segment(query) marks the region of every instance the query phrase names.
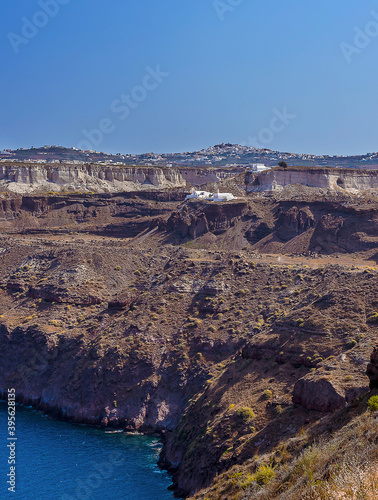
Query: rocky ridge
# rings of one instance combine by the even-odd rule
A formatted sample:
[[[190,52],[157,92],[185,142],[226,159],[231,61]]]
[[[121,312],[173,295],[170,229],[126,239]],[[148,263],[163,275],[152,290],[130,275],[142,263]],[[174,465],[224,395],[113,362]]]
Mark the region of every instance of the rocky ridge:
[[[263,172],[257,177],[252,172],[246,175],[247,192],[270,191],[281,191],[287,186],[295,184],[326,190],[343,190],[347,192],[357,193],[358,191],[373,190],[378,190],[378,174],[377,170],[318,168],[289,167],[291,168],[276,168]]]
[[[132,191],[155,188],[160,189],[181,187],[185,189],[186,184],[185,180],[177,169],[164,167],[159,168],[153,167],[132,167],[109,165],[98,165],[94,164],[74,165],[67,164],[57,165],[44,165],[36,164],[32,165],[22,164],[2,163],[0,167],[0,189],[8,190],[14,193],[23,193],[57,191],[78,191],[111,192]]]

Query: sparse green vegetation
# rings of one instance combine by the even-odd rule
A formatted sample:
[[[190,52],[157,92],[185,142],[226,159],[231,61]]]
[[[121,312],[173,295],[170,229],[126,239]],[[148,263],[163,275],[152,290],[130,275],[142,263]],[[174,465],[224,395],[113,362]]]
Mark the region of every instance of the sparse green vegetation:
[[[299,320],[298,318],[296,322],[298,326],[299,327],[301,327],[299,328],[303,327],[304,323],[304,319],[303,318],[299,318]]]
[[[370,323],[378,323],[378,312],[374,312],[373,314],[368,317],[367,321]]]
[[[281,415],[284,411],[284,410],[281,405],[277,405],[275,408],[275,410],[277,414],[277,415]]]
[[[190,319],[189,317],[189,322],[186,324],[187,328],[196,328],[202,325],[203,321],[200,319],[191,317]]]
[[[252,408],[246,407],[241,407],[236,411],[236,415],[241,419],[243,423],[245,423],[255,418],[255,414]]]
[[[263,392],[263,399],[267,400],[272,398],[273,396],[273,394],[271,390],[267,389]]]
[[[346,345],[347,349],[351,349],[357,345],[358,343],[355,339],[351,339],[353,340],[348,341]]]
[[[254,475],[254,479],[258,485],[263,485],[267,484],[274,478],[275,474],[275,468],[270,465],[261,465],[258,469]]]
[[[368,401],[368,406],[369,410],[373,412],[378,411],[378,395],[373,395],[375,396],[370,397]]]

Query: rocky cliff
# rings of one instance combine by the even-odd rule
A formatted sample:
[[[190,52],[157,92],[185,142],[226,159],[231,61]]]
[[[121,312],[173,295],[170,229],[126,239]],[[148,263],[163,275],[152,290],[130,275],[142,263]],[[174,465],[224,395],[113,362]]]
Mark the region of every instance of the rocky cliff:
[[[326,254],[362,251],[378,248],[378,211],[375,203],[359,202],[352,203],[342,198],[338,201],[302,201],[298,202],[275,200],[273,196],[267,200],[259,198],[244,198],[225,203],[199,202],[188,203],[180,206],[163,225],[164,228],[175,233],[178,237],[197,239],[207,234],[206,244],[208,248],[218,248],[222,246],[235,249],[248,247],[268,253],[301,253],[311,251]]]
[[[190,184],[194,186],[202,186],[206,184],[217,183],[229,178],[237,175],[244,171],[244,166],[238,167],[213,167],[205,168],[207,167],[197,168],[180,168],[180,172],[184,179]]]
[[[152,167],[97,164],[59,164],[13,163],[0,163],[0,191],[18,194],[37,194],[53,192],[86,192],[103,193],[151,190],[207,186],[214,191],[218,188],[234,191],[239,197],[249,193],[265,191],[270,192],[279,192],[291,185],[300,185],[323,190],[329,190],[347,193],[355,193],[378,189],[378,171],[370,170],[291,167],[286,169],[276,168],[259,174],[248,172],[242,167],[227,168],[223,167],[196,168],[192,167]],[[233,184],[232,179],[238,179]],[[245,180],[245,190],[243,185]]]
[[[143,346],[140,342],[130,347],[129,352],[125,351],[122,342],[112,343],[105,339],[100,343],[88,339],[87,334],[78,336],[61,332],[58,337],[35,324],[31,327],[11,329],[0,326],[0,345],[3,358],[0,370],[1,392],[6,393],[6,387],[16,387],[18,402],[35,407],[58,418],[88,424],[130,429],[151,430],[173,429],[179,420],[187,402],[203,383],[204,374],[196,373],[186,374],[175,368],[175,353],[168,354],[164,343],[152,347],[149,341]],[[124,335],[136,335],[138,328],[124,330]],[[57,320],[49,320],[54,324],[59,324]],[[149,343],[150,354],[145,350]]]
[[[247,192],[270,191],[280,191],[289,185],[296,184],[329,190],[342,190],[352,192],[363,190],[378,189],[378,171],[374,170],[349,169],[313,168],[290,167],[286,169],[282,168],[276,168],[262,173],[257,176],[253,172],[246,175]]]
[[[109,192],[132,191],[155,188],[160,189],[186,186],[186,182],[179,170],[174,168],[142,167],[130,167],[110,165],[87,164],[83,165],[61,164],[57,165],[39,164],[23,164],[5,163],[0,165],[0,189],[10,191],[14,193],[33,193],[55,191],[78,191]]]
[[[370,361],[367,368],[367,374],[369,378],[370,382],[370,388],[373,389],[378,389],[378,346],[376,346],[371,354]],[[378,315],[374,315],[377,319]]]

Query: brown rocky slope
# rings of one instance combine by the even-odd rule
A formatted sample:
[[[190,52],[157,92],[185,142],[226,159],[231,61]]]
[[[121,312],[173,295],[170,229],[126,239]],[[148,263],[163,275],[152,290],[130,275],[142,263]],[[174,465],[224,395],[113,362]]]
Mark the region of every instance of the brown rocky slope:
[[[183,192],[171,190],[157,194],[80,195],[4,198],[0,259],[0,350],[1,354],[0,389],[15,386],[19,401],[33,405],[56,416],[80,422],[163,433],[165,443],[160,463],[173,472],[175,492],[185,496],[209,485],[218,474],[244,463],[256,454],[272,454],[283,440],[295,437],[302,427],[311,428],[326,414],[347,409],[361,393],[369,391],[365,372],[377,333],[377,272],[374,262],[364,261],[377,253],[376,206],[373,201],[330,196],[325,202],[302,197],[285,200],[256,195],[228,203],[183,203]]]

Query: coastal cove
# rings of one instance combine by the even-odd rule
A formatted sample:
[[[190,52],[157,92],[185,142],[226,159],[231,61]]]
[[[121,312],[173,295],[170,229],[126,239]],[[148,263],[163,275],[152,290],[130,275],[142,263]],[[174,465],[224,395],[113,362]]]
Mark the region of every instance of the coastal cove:
[[[60,500],[86,499],[101,500],[113,498],[119,500],[149,499],[164,500],[173,499],[173,494],[167,489],[171,483],[170,477],[157,466],[161,445],[157,437],[127,434],[117,431],[105,431],[91,427],[53,420],[30,408],[16,406],[16,444],[15,448],[16,476],[16,493],[8,492],[9,454],[7,427],[7,410],[6,403],[0,402],[0,427],[1,445],[0,458],[1,482],[0,497],[21,500],[36,498],[43,500],[55,499]]]

